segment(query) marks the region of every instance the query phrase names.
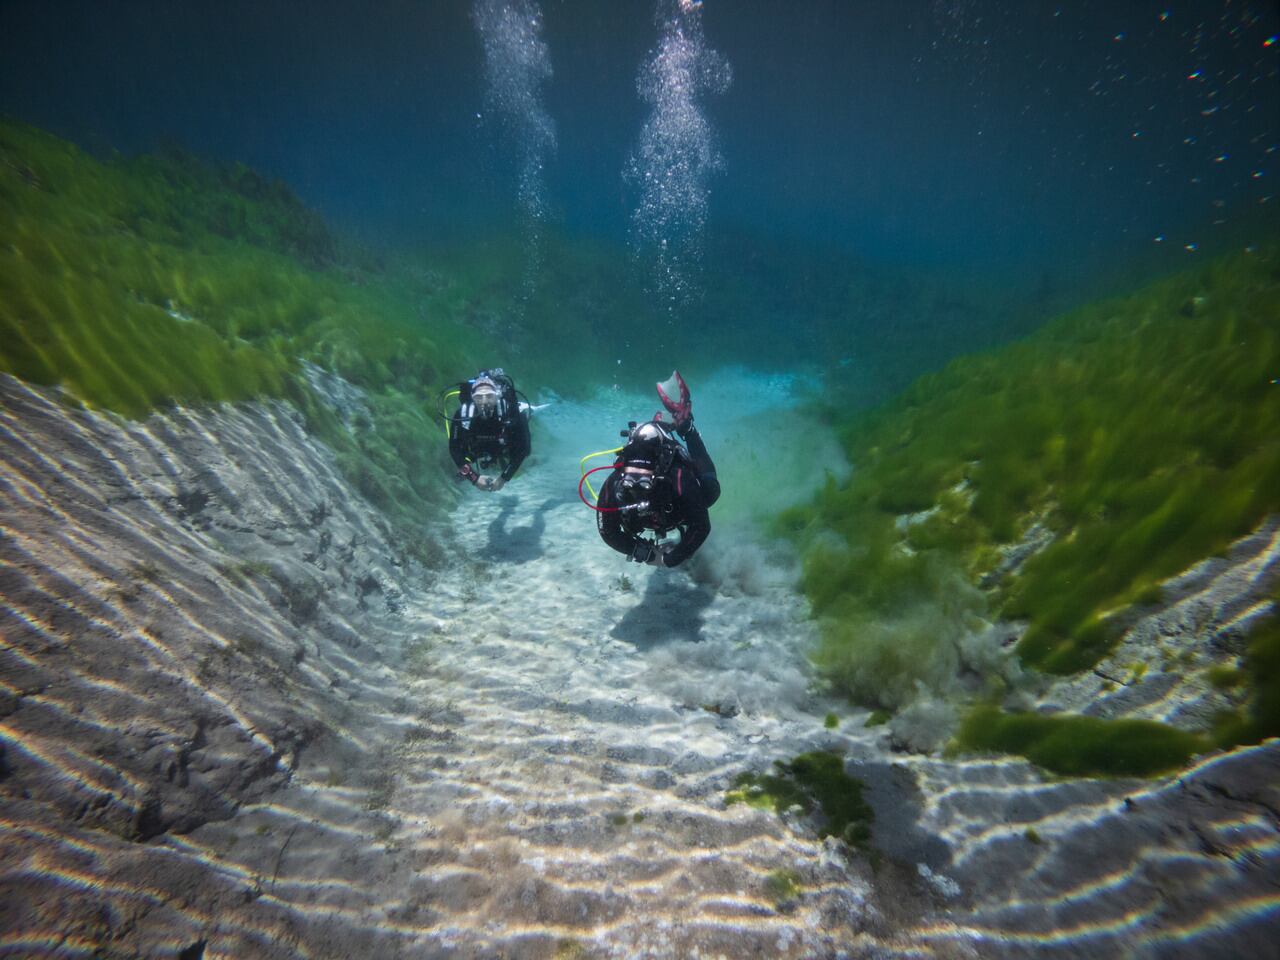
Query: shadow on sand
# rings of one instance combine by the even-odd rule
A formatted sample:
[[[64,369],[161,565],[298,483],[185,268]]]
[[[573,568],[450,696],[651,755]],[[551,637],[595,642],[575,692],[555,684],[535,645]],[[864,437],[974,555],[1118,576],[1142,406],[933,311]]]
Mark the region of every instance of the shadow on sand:
[[[495,562],[521,564],[537,559],[544,554],[542,539],[546,526],[546,512],[568,501],[564,498],[548,498],[533,513],[532,522],[526,525],[509,526],[512,515],[520,501],[518,497],[505,497],[502,502],[498,513],[488,526],[488,541],[483,553],[484,557]]]
[[[713,592],[695,586],[682,574],[674,570],[656,572],[648,578],[648,585],[642,602],[628,612],[610,632],[612,637],[635,645],[642,652],[662,644],[677,641],[700,642],[703,612],[713,599]]]

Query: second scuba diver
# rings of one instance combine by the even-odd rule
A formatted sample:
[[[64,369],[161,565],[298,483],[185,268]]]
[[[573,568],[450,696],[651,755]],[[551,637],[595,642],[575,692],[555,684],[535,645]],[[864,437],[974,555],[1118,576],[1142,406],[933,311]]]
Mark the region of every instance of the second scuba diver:
[[[482,371],[474,378],[457,385],[459,406],[448,422],[449,452],[458,469],[458,478],[470,481],[477,489],[490,492],[500,490],[515,474],[531,450],[529,423],[531,405],[520,400],[512,380],[499,368]]]
[[[631,423],[623,435],[627,438],[612,472],[602,487],[596,505],[598,530],[603,540],[630,560],[662,567],[675,567],[694,554],[710,533],[709,509],[721,495],[715,467],[693,422],[689,389],[678,372],[673,372],[671,379],[656,386],[661,400],[674,419],[672,423],[663,422],[660,413],[644,424]],[[679,542],[664,541],[665,535],[674,530],[679,532]],[[671,399],[678,392],[679,400]]]

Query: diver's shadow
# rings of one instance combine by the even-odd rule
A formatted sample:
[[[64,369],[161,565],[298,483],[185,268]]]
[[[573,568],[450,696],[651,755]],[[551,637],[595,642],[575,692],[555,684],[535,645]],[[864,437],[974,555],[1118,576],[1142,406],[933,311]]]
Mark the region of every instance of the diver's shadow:
[[[485,557],[496,562],[522,564],[541,557],[544,553],[542,539],[546,525],[546,512],[561,503],[561,499],[553,498],[545,501],[536,509],[531,524],[520,526],[507,526],[519,501],[519,497],[505,497],[499,511],[488,527],[488,542],[483,552]]]
[[[713,594],[702,588],[694,586],[682,576],[669,572],[660,572],[651,576],[642,602],[627,612],[609,633],[613,638],[634,644],[639,651],[644,652],[663,644],[677,641],[700,642],[703,613],[713,599]]]

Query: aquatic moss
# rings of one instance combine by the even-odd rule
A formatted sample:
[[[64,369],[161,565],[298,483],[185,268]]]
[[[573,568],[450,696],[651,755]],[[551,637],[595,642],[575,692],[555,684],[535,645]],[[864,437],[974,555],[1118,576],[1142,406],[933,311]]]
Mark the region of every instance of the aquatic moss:
[[[844,594],[818,607],[824,623],[823,644],[814,652],[814,662],[842,690],[859,703],[894,710],[914,700],[920,687],[936,690],[946,689],[963,664],[965,641],[985,613],[985,597],[941,557],[901,553],[878,564],[872,557],[864,557],[863,577]],[[872,582],[877,574],[883,575],[879,582]]]
[[[796,871],[789,869],[779,869],[771,872],[765,877],[764,884],[765,892],[776,907],[796,899],[802,891],[800,875]]]
[[[803,586],[825,628],[817,663],[851,698],[886,705],[920,683],[937,690],[967,620],[1000,616],[1029,624],[1016,650],[1024,664],[1063,675],[1090,667],[1113,648],[1132,606],[1160,602],[1162,581],[1224,548],[1280,508],[1280,255],[1267,249],[1226,256],[1198,270],[1163,280],[1129,297],[1091,305],[1054,320],[1028,339],[994,351],[964,357],[918,380],[895,401],[869,414],[844,419],[842,438],[855,471],[847,484],[829,486],[807,507],[789,510],[777,527],[804,549]],[[1046,543],[1016,564],[1002,561],[1036,523],[1049,533]],[[956,593],[956,583],[984,587],[981,595]]]
[[[21,123],[3,120],[0,127],[0,369],[33,383],[60,386],[70,400],[137,418],[164,406],[270,397],[288,400],[302,412],[311,431],[335,449],[338,465],[364,495],[397,518],[416,544],[422,519],[451,492],[443,469],[443,438],[431,415],[440,387],[474,368],[473,353],[486,353],[491,340],[464,325],[463,318],[435,310],[427,280],[408,271],[368,273],[358,257],[345,256],[320,219],[302,206],[287,188],[241,167],[218,168],[181,153],[97,162],[67,143]],[[362,387],[368,395],[369,416],[359,423],[342,424],[303,381],[299,360],[308,359]]]
[[[136,293],[71,268],[41,269],[32,247],[49,241],[49,237],[32,238],[26,247],[0,246],[0,368],[32,383],[61,385],[85,402],[136,417],[166,403],[230,400],[283,395],[285,380],[297,369],[296,360],[271,349],[225,338],[203,324],[185,322],[160,305],[139,300]]]
[[[1256,743],[1268,738],[1280,736],[1280,618],[1274,615],[1252,632],[1241,669],[1249,691],[1248,701],[1241,711],[1220,718],[1214,732],[1214,740],[1222,747]]]
[[[1209,748],[1209,743],[1204,737],[1151,721],[1126,719],[1112,720],[1080,715],[1021,713],[1005,713],[995,707],[981,706],[970,711],[955,738],[960,750],[990,751],[1020,755],[1051,772],[1067,776],[1140,777],[1153,776],[1183,766],[1192,756]]]
[[[298,332],[342,296],[343,283],[307,269],[289,254],[300,245],[271,235],[285,207],[291,217],[302,208],[281,186],[277,195],[290,200],[268,205],[229,188],[193,159],[144,159],[100,164],[64,142],[24,125],[2,120],[0,130],[0,217],[5,243],[0,249],[2,368],[36,383],[60,383],[91,404],[135,416],[167,402],[238,399],[261,395],[282,396],[286,375],[296,371],[296,352],[282,339]],[[201,209],[222,204],[242,208],[242,233],[211,232],[218,218]]]
[[[1247,675],[1242,671],[1234,667],[1220,665],[1209,669],[1206,673],[1206,677],[1211,685],[1219,689],[1230,689],[1239,685],[1245,681]]]
[[[797,756],[791,761],[775,761],[775,774],[742,773],[734,780],[734,788],[725,795],[727,804],[742,803],[781,814],[796,807],[806,814],[820,813],[819,837],[836,836],[855,846],[862,846],[869,842],[873,811],[862,798],[863,784],[845,773],[843,756],[829,751],[816,751]]]

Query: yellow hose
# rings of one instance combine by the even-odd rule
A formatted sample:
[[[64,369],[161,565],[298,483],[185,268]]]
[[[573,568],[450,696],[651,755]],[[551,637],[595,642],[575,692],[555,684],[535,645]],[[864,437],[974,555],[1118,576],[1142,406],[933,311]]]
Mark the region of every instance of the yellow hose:
[[[619,447],[588,454],[581,459],[580,464],[581,475],[586,476],[586,461],[592,458],[612,454],[616,454],[624,448],[620,446]],[[598,495],[587,478],[585,482],[593,500],[598,500]]]
[[[460,389],[456,389],[444,395],[441,401],[440,412],[444,422],[444,429],[447,440],[451,440],[450,427],[450,419],[445,408],[449,398],[460,395]]]

